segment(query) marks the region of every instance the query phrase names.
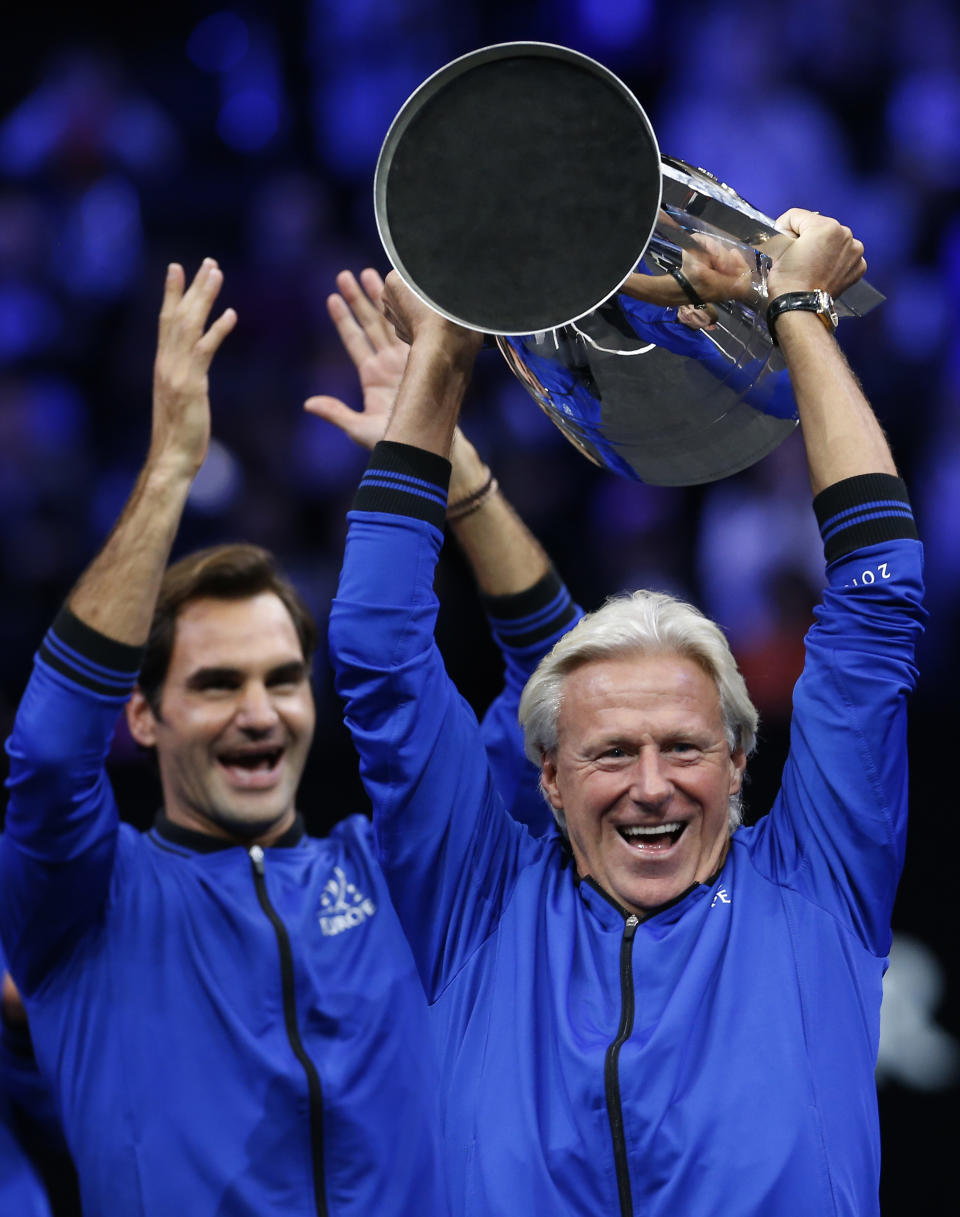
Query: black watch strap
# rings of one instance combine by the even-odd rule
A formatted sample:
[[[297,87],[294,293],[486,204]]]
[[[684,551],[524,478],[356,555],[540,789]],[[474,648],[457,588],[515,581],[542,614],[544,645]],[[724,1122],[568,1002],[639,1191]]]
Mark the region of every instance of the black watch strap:
[[[704,308],[705,304],[701,299],[691,283],[688,279],[678,267],[672,267],[669,272],[678,284],[690,302],[695,306],[699,308]]]
[[[834,333],[838,323],[838,317],[833,300],[829,293],[822,289],[806,292],[788,292],[777,297],[767,306],[766,321],[773,344],[778,345],[775,324],[778,317],[784,312],[797,310],[814,312],[830,332]]]

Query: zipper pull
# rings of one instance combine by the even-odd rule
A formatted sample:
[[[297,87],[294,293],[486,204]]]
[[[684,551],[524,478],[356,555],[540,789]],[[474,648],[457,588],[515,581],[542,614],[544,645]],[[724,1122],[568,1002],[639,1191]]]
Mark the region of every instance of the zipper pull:
[[[625,926],[634,930],[639,924],[639,917],[635,914],[631,914],[626,919]]]
[[[260,876],[264,876],[264,853],[262,847],[258,845],[252,845],[248,851],[254,871]]]

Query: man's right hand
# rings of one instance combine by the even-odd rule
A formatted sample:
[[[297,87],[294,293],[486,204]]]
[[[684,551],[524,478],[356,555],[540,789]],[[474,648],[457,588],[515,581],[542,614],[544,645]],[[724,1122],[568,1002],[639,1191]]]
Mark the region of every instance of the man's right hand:
[[[423,302],[406,284],[395,269],[387,277],[382,299],[382,306],[385,317],[393,326],[399,338],[412,346],[422,336],[432,336],[438,345],[452,355],[461,353],[472,361],[482,345],[483,334],[465,328],[447,319]]]
[[[175,262],[168,267],[159,324],[158,348],[154,368],[152,434],[147,466],[192,478],[203,463],[210,439],[210,417],[207,373],[213,357],[223,340],[236,324],[237,314],[230,307],[205,331],[210,311],[223,284],[223,274],[214,259],[206,258],[186,292],[184,269]]]

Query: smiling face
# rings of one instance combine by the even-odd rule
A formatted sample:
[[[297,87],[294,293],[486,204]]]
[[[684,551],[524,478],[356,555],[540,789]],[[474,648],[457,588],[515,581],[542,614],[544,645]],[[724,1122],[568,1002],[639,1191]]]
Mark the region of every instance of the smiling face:
[[[294,822],[296,792],[313,735],[315,714],[309,676],[299,639],[289,612],[275,593],[265,592],[247,598],[230,600],[206,597],[188,602],[177,616],[173,647],[160,698],[159,713],[155,714],[142,693],[136,691],[128,704],[127,718],[134,738],[144,746],[156,748],[167,816],[174,823],[219,837],[268,845]]]
[[[716,684],[697,663],[680,655],[653,653],[589,662],[575,669],[564,680],[556,746],[543,759],[543,787],[552,806],[564,814],[570,842],[580,876],[589,876],[623,907],[642,916],[682,894],[695,882],[702,882],[718,871],[728,848],[730,797],[739,791],[746,762],[742,749],[732,752],[727,742]]]

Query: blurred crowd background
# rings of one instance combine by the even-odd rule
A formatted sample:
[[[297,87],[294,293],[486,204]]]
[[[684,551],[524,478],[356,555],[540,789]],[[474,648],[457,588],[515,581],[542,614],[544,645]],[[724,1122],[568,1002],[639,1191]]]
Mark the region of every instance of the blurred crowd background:
[[[175,1],[162,5],[20,11],[4,32],[0,92],[0,728],[6,737],[34,650],[62,600],[116,517],[146,450],[155,326],[166,262],[180,260],[190,274],[207,253],[226,271],[222,303],[237,308],[240,323],[213,365],[214,444],[194,491],[175,552],[228,539],[247,538],[277,551],[323,623],[336,582],[346,512],[365,457],[334,429],[301,411],[306,396],[324,391],[358,404],[356,380],[325,311],[338,269],[387,268],[373,219],[372,176],[382,137],[406,97],[433,71],[458,55],[490,43],[524,38],[565,44],[594,56],[627,81],[649,114],[663,151],[709,169],[770,216],[796,204],[842,218],[865,243],[870,279],[888,298],[871,316],[841,326],[841,341],[880,417],[910,486],[927,550],[930,618],[912,724],[913,817],[907,867],[898,903],[879,1077],[885,1146],[884,1213],[912,1212],[947,1197],[960,1068],[960,976],[952,879],[959,853],[956,689],[960,674],[960,353],[954,296],[960,275],[960,10],[949,0],[812,0],[784,7],[753,0],[671,5],[655,0],[294,0],[218,4]],[[725,627],[762,713],[761,744],[747,798],[753,817],[770,806],[783,758],[791,688],[801,665],[801,640],[822,582],[822,561],[799,436],[735,479],[689,490],[648,488],[595,469],[571,448],[490,350],[482,357],[465,417],[465,427],[586,608],[621,588],[649,585],[690,597]],[[300,805],[315,833],[366,804],[323,656],[316,671],[320,726]],[[441,573],[441,642],[452,671],[478,709],[498,690],[498,670],[465,568],[451,546]],[[115,743],[112,771],[126,818],[145,827],[158,805],[159,789],[122,732]]]

